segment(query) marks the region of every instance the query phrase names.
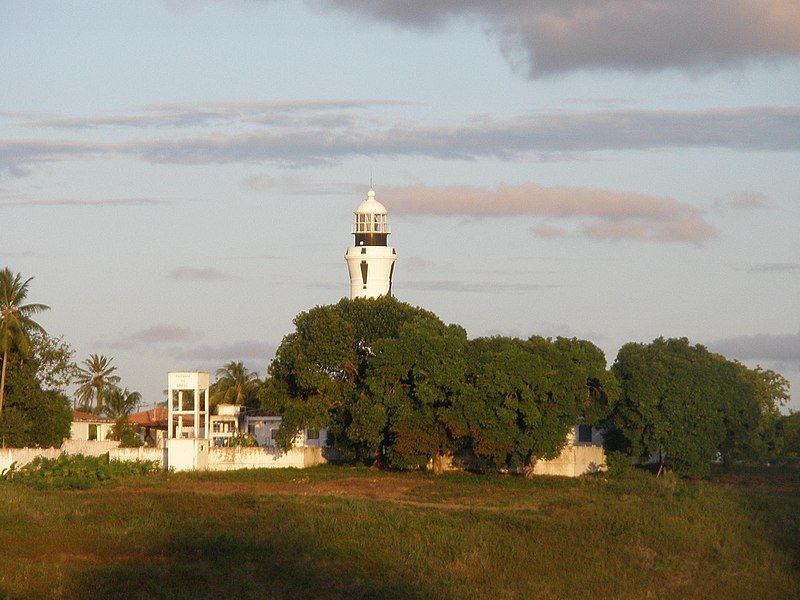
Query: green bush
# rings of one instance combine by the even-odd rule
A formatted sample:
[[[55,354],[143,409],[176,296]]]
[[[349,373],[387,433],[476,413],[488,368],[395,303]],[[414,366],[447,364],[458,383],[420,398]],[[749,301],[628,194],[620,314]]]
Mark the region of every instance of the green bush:
[[[38,458],[18,469],[14,463],[2,476],[3,480],[18,484],[28,485],[40,489],[60,488],[65,489],[83,489],[111,485],[120,477],[134,475],[147,475],[162,471],[155,461],[110,461],[108,454],[97,457],[63,454],[56,459]]]
[[[622,477],[631,474],[635,468],[629,456],[623,452],[619,451],[611,451],[606,453],[606,463],[608,470],[608,475],[612,477]]]
[[[246,433],[240,433],[231,437],[228,444],[229,447],[253,447],[257,446],[256,440],[253,436]]]

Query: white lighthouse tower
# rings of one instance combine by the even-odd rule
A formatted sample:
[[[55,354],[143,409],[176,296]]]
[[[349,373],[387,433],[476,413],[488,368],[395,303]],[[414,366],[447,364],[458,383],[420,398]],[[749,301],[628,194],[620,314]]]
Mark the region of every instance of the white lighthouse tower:
[[[355,219],[352,231],[355,239],[354,245],[348,249],[345,257],[348,265],[351,287],[350,298],[373,298],[384,295],[391,295],[394,264],[397,257],[395,249],[387,245],[387,239],[390,232],[388,222],[386,208],[376,200],[374,190],[370,187],[367,197],[355,211]]]

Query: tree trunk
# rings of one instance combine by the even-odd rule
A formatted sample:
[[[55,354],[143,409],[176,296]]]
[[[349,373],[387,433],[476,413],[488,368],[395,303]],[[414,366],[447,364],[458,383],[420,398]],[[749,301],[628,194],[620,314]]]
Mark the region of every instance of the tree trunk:
[[[8,354],[6,350],[3,355],[2,374],[0,378],[0,416],[2,413],[5,393],[6,375],[7,370]]]

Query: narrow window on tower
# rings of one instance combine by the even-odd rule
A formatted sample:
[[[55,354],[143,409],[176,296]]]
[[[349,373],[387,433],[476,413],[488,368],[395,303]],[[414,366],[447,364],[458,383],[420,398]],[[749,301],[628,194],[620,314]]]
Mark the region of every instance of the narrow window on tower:
[[[360,265],[362,277],[363,285],[366,286],[367,284],[368,265],[367,261],[361,261]]]

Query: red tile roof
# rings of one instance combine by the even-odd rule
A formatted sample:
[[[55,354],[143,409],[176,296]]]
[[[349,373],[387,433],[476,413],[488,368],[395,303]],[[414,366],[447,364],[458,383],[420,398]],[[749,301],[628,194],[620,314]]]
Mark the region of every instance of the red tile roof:
[[[114,422],[112,419],[105,417],[92,413],[76,410],[72,410],[72,422],[83,422],[106,423],[110,423]]]

